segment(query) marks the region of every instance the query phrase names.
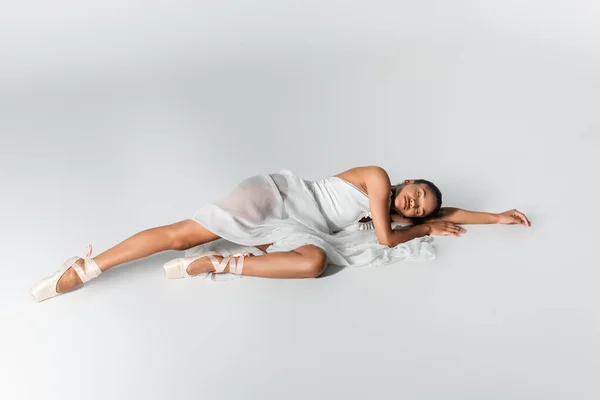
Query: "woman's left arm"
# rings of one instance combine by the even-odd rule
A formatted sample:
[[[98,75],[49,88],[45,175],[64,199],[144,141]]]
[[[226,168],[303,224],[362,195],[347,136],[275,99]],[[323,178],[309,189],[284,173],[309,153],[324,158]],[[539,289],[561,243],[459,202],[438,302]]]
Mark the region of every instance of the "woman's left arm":
[[[530,222],[524,214],[515,209],[509,210],[502,213],[492,213],[471,211],[453,207],[442,207],[436,217],[426,220],[429,222],[439,220],[450,222],[457,224],[522,224],[526,226],[531,226]]]

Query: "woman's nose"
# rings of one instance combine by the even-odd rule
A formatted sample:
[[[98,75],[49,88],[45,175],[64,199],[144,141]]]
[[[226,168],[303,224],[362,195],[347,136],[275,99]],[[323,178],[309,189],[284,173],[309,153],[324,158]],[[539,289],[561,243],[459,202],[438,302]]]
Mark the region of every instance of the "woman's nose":
[[[410,208],[414,208],[415,203],[414,199],[410,199]]]

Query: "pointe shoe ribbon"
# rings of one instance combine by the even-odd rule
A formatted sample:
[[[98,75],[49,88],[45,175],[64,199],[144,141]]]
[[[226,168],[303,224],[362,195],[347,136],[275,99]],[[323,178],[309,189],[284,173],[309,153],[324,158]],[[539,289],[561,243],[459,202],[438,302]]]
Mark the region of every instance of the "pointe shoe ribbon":
[[[85,271],[76,263],[82,257],[74,256],[65,261],[59,269],[52,275],[41,280],[32,287],[30,292],[36,301],[40,302],[63,293],[58,293],[56,290],[57,283],[67,270],[72,267],[83,283],[84,283],[100,275],[102,271],[90,256],[92,252],[92,248],[91,244],[88,244],[83,258]]]
[[[85,271],[83,271],[79,265],[75,263],[72,266],[79,277],[83,283],[84,283],[100,275],[102,271],[95,262],[90,256],[92,252],[92,247],[89,243],[86,248],[85,254],[83,258]]]
[[[245,256],[249,256],[250,252],[240,253],[231,255],[223,258],[218,268],[215,268],[215,273],[222,273],[225,269],[229,262],[229,272],[233,274],[240,275],[242,274],[244,261]],[[236,264],[235,257],[239,257]]]
[[[212,251],[208,251],[195,256],[177,258],[169,261],[163,265],[165,276],[170,279],[189,278],[198,275],[190,275],[187,271],[187,269],[192,262],[202,257],[208,257],[213,265],[215,269],[214,273],[223,273],[229,262],[230,266],[229,273],[241,275],[243,268],[244,257],[249,255],[249,252],[240,253],[225,257],[219,263],[215,256],[222,256],[218,252]],[[239,256],[240,258],[237,263],[233,258]]]

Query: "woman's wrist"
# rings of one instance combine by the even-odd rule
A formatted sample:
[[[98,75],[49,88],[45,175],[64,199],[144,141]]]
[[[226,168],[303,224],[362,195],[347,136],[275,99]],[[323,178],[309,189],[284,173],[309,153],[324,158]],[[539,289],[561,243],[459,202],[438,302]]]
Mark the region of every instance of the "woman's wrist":
[[[430,235],[432,230],[431,226],[427,223],[422,223],[424,224],[415,225],[415,229],[416,228],[420,229],[421,236],[423,236]]]

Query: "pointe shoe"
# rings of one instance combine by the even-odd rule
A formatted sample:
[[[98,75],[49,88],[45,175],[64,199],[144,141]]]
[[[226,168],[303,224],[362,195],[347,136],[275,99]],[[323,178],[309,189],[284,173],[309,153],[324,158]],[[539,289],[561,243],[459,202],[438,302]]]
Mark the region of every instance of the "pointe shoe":
[[[230,268],[229,272],[233,274],[241,275],[243,268],[244,257],[249,255],[249,252],[240,253],[224,257],[220,263],[218,261],[214,256],[216,255],[221,256],[218,252],[213,251],[209,251],[196,256],[177,258],[169,261],[163,265],[166,277],[170,279],[189,278],[198,275],[190,275],[187,271],[187,269],[192,262],[202,257],[208,256],[216,270],[212,273],[223,273],[228,263],[230,264]],[[240,257],[236,264],[234,257]]]
[[[60,294],[56,290],[57,283],[66,271],[71,267],[73,268],[83,283],[84,283],[96,277],[102,273],[102,271],[90,256],[92,252],[92,247],[89,243],[86,248],[84,257],[74,256],[65,261],[58,271],[57,271],[52,275],[41,280],[31,288],[30,292],[37,302],[40,302]],[[81,258],[84,260],[84,265],[85,271],[75,262]]]

